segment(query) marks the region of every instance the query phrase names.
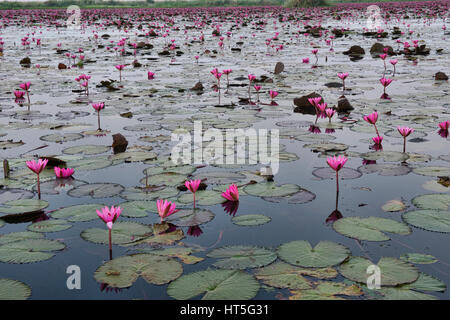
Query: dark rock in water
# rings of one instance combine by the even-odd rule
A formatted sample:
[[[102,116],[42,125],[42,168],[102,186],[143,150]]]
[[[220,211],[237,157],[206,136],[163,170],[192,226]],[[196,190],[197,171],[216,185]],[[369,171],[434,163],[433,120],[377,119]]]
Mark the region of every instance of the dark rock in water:
[[[372,54],[377,53],[382,53],[380,54],[384,53],[384,47],[386,47],[382,44],[377,42],[373,44],[370,50],[371,55]]]
[[[417,47],[416,46],[414,54],[417,55],[429,55],[430,53],[430,49],[425,47],[427,46],[426,45],[422,45]]]
[[[447,75],[443,72],[437,72],[435,75],[435,80],[447,80],[449,79]]]
[[[132,118],[133,116],[132,112],[124,112],[126,113],[121,113],[120,116],[126,118]]]
[[[203,91],[204,89],[203,84],[201,82],[197,82],[190,90],[197,91]]]
[[[67,69],[67,66],[65,64],[61,63],[58,64],[58,69],[60,70]]]
[[[343,30],[337,29],[333,29],[332,32],[335,36],[337,38],[339,38],[343,36],[345,34],[341,31]]]
[[[232,51],[240,52],[241,50],[241,48],[231,48],[231,52]]]
[[[343,54],[350,55],[363,55],[365,54],[365,50],[361,47],[356,45],[352,46],[351,46],[349,50],[344,52],[343,53]]]
[[[216,36],[220,36],[221,35],[219,31],[216,29],[211,33]]]
[[[26,68],[30,68],[31,64],[31,59],[29,57],[25,57],[27,58],[22,58],[24,59],[20,60],[20,64],[21,66]]]
[[[128,145],[128,141],[126,139],[122,134],[118,133],[113,135],[113,141],[112,146],[114,155],[115,154],[125,152]]]
[[[146,46],[145,42],[141,41],[137,43],[136,46],[137,49],[141,49],[145,47]]]
[[[136,61],[132,61],[134,62],[132,63],[134,68],[138,68],[142,66],[142,64],[135,60]]]
[[[66,166],[66,162],[57,158],[49,156],[47,157],[45,156],[41,157],[41,158],[45,160],[46,158],[48,161],[46,168],[51,168],[56,166],[60,167],[64,167]]]
[[[110,37],[110,35],[108,34],[104,34],[100,37],[104,39],[109,39]]]
[[[258,79],[257,77],[254,81],[256,83],[273,83],[273,79],[270,78],[264,75],[260,75],[262,76]]]
[[[401,35],[401,31],[399,27],[394,26],[392,34],[395,35]]]
[[[339,112],[347,112],[353,110],[355,110],[354,109],[349,102],[345,97],[341,97],[338,101],[338,105],[337,110]]]
[[[108,89],[109,91],[113,91],[120,90],[120,89],[113,86],[113,83],[116,81],[110,79],[109,81],[107,80],[103,80],[99,82],[101,83],[95,86],[98,87],[104,87]]]
[[[304,96],[303,96],[299,98],[295,98],[294,101],[294,105],[296,105],[296,108],[294,108],[294,112],[297,113],[307,114],[316,115],[316,108],[307,100],[310,98],[314,98],[321,97],[320,95],[314,92]],[[323,102],[323,97],[321,101],[322,104]]]
[[[329,88],[338,88],[343,87],[343,84],[338,82],[328,82],[330,83],[325,83],[324,85]]]
[[[274,72],[274,74],[279,74],[284,71],[284,64],[282,62],[278,62],[275,67]]]
[[[165,56],[171,55],[169,54],[171,53],[167,50],[165,50],[163,51],[158,53],[158,55]]]

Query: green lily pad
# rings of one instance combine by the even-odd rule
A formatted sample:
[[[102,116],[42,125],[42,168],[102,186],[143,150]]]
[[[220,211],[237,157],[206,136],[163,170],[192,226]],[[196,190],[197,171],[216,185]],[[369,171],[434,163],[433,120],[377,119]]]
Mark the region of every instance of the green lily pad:
[[[185,175],[189,175],[193,173],[196,169],[194,166],[188,165],[183,165],[179,166],[173,165],[171,166],[156,166],[148,168],[143,171],[144,175],[146,174],[150,176],[163,173],[175,173]],[[153,184],[151,180],[149,180],[149,183]]]
[[[311,173],[316,177],[322,179],[335,179],[336,177],[336,173],[332,168],[328,167],[324,167],[316,169]],[[362,176],[362,173],[357,170],[351,168],[347,168],[343,167],[345,168],[340,169],[338,174],[340,179],[346,180],[349,179],[356,179]]]
[[[30,224],[27,228],[27,230],[34,232],[43,232],[41,233],[50,232],[55,232],[62,231],[68,229],[72,227],[72,225],[67,223],[65,220],[61,220],[51,219],[49,220],[45,220]]]
[[[65,148],[62,152],[66,154],[75,155],[75,154],[94,155],[104,153],[110,150],[110,146],[94,145],[83,145],[79,146],[76,146]]]
[[[395,286],[397,285],[411,283],[417,280],[419,276],[418,270],[410,263],[391,257],[382,257],[376,265],[380,268],[380,278],[381,276],[380,285],[381,287],[388,286]],[[366,284],[369,276],[371,275],[366,272],[368,267],[376,264],[365,258],[353,256],[339,266],[339,272],[346,278],[353,281]]]
[[[382,294],[383,298],[383,300],[397,300],[395,301],[402,300],[438,300],[438,298],[434,296],[420,292],[412,290],[405,289],[394,287],[395,288],[389,287],[385,287],[387,288],[382,288],[378,291]]]
[[[405,289],[409,289],[422,291],[439,292],[444,292],[446,289],[446,284],[440,280],[433,277],[429,275],[424,273],[420,273],[418,278],[415,282],[408,284],[400,286],[400,288]]]
[[[124,190],[119,196],[130,201],[152,201],[158,199],[166,199],[174,197],[178,195],[180,191],[175,188],[171,187],[159,187],[146,189],[146,188],[135,187],[131,187]]]
[[[172,230],[167,223],[163,223],[159,224],[155,224],[151,227],[153,232],[142,239],[132,243],[125,245],[128,246],[137,245],[141,247],[144,246],[151,246],[172,245],[185,237],[183,230],[179,229]]]
[[[142,251],[153,254],[177,258],[186,264],[194,264],[204,260],[204,258],[199,257],[191,255],[194,251],[194,249],[186,247],[172,247],[174,248],[156,249],[150,248],[138,249],[136,250]]]
[[[100,283],[106,284],[111,287],[120,288],[126,288],[131,286],[140,276],[150,284],[161,285],[166,284],[180,277],[183,271],[182,265],[176,260],[163,256],[144,253],[136,254],[119,257],[107,262],[96,270],[94,274],[95,280]]]
[[[303,290],[291,290],[292,296],[289,297],[289,300],[346,300],[340,296],[360,296],[364,293],[359,286],[355,284],[351,285],[347,285],[343,283],[335,282],[323,281],[319,281],[315,288],[311,289]]]
[[[411,172],[411,168],[407,166],[403,165],[390,164],[384,163],[386,164],[372,164],[360,166],[357,170],[364,174],[378,173],[381,176],[399,176],[406,175]]]
[[[42,210],[48,206],[48,202],[43,200],[29,199],[20,199],[18,200],[8,201],[3,204],[0,208],[0,213],[9,214],[17,214],[33,212]]]
[[[101,198],[112,197],[117,195],[121,193],[125,188],[119,184],[111,183],[93,183],[91,184],[84,184],[70,190],[67,194],[73,197],[77,197],[90,196],[93,198]]]
[[[196,192],[196,205],[205,206],[219,204],[225,202],[226,200],[223,196],[222,198],[222,193],[217,191],[211,190],[202,190]],[[184,193],[178,197],[177,201],[182,204],[189,204],[193,203],[193,194],[191,193]]]
[[[311,149],[312,152],[329,153],[337,152],[341,152],[346,150],[350,147],[346,145],[341,143],[323,142],[322,143],[306,144],[302,147],[306,148]]]
[[[76,205],[64,208],[59,209],[52,212],[51,217],[58,219],[66,219],[71,222],[83,222],[98,219],[98,214],[97,216],[96,210],[102,210],[100,209],[106,205],[98,204],[84,204],[80,205]]]
[[[187,176],[183,174],[174,173],[170,172],[164,172],[166,173],[162,173],[142,178],[140,181],[141,184],[145,184],[147,180],[147,182],[152,185],[159,186],[169,186],[173,187],[181,185],[187,180]]]
[[[440,210],[416,210],[414,211],[410,211],[403,214],[402,217],[405,222],[416,227],[431,231],[437,232],[450,233],[450,211]]]
[[[12,148],[21,146],[25,144],[22,140],[14,142],[13,140],[9,140],[7,141],[0,141],[0,148],[1,150],[10,149]]]
[[[417,174],[422,175],[434,177],[443,176],[450,176],[450,167],[434,166],[428,166],[426,167],[421,167],[415,168],[414,167],[413,172]]]
[[[374,161],[383,160],[387,162],[398,162],[405,161],[409,159],[409,155],[405,153],[394,151],[371,151],[373,152],[369,152],[360,154],[360,157],[366,160],[370,160]]]
[[[5,222],[4,221],[0,219],[0,228],[4,226],[5,224]]]
[[[324,268],[310,269],[297,267],[283,262],[277,262],[259,269],[255,273],[256,279],[260,280],[266,285],[277,288],[287,288],[295,290],[299,290],[312,289],[312,282],[303,276],[308,276],[323,279],[331,279],[336,277],[338,273],[334,268]]]
[[[258,183],[246,186],[244,190],[246,194],[260,197],[282,197],[291,195],[299,191],[300,187],[296,185],[292,184],[284,184],[279,186],[272,182],[268,182],[266,183]]]
[[[372,241],[385,241],[391,239],[383,233],[393,233],[403,235],[407,235],[411,233],[411,229],[403,223],[390,219],[374,217],[363,218],[357,217],[349,217],[340,219],[334,222],[333,227],[334,230],[343,235],[354,239]]]
[[[59,143],[63,143],[77,140],[83,138],[83,135],[78,133],[60,133],[62,134],[56,133],[58,134],[53,134],[45,135],[39,138],[43,141]]]
[[[31,295],[31,288],[24,283],[16,280],[1,278],[0,281],[0,300],[24,300],[28,299]]]
[[[167,291],[168,295],[178,300],[185,300],[193,298],[203,293],[202,300],[248,300],[254,298],[258,291],[260,286],[257,280],[249,274],[238,270],[205,270],[184,275],[176,280],[169,284]]]
[[[113,224],[112,231],[112,244],[125,244],[137,241],[152,233],[152,228],[146,225],[138,223],[127,221],[121,221]],[[81,237],[85,240],[91,242],[101,244],[109,244],[109,231],[106,227],[104,228],[90,228],[85,230],[81,233]]]
[[[406,254],[401,256],[400,259],[415,264],[430,264],[434,263],[438,261],[434,256],[425,254],[415,253],[408,253]]]
[[[157,154],[155,152],[143,151],[125,151],[127,152],[120,153],[113,155],[109,156],[108,159],[113,161],[122,160],[126,162],[140,162],[148,160],[152,160],[157,158]]]
[[[271,221],[271,218],[264,215],[256,214],[245,214],[247,215],[236,216],[238,217],[233,217],[231,220],[234,224],[242,226],[255,226],[265,224]]]
[[[6,234],[1,234],[0,237],[0,245],[29,239],[40,239],[44,238],[44,235],[40,233],[25,231],[21,232],[14,232]]]
[[[90,170],[94,170],[101,169],[111,166],[113,162],[105,157],[101,156],[97,156],[99,157],[91,157],[79,160],[73,161],[69,161],[67,164],[68,167],[72,167],[77,171],[87,170],[86,171]]]
[[[293,265],[304,267],[311,267],[315,268],[328,267],[339,264],[343,261],[350,255],[350,251],[345,247],[336,243],[328,241],[320,241],[313,249],[308,241],[299,240],[283,244],[278,249],[278,254],[281,259]]]
[[[414,206],[420,209],[446,210],[450,207],[450,194],[446,194],[440,193],[442,194],[427,194],[416,197],[412,199],[412,202]]]
[[[129,217],[134,218],[144,217],[148,216],[148,212],[156,213],[157,211],[156,201],[129,201],[119,204],[119,205],[122,210],[121,216]]]
[[[166,221],[177,226],[184,227],[195,226],[199,225],[204,224],[210,221],[215,217],[214,213],[208,210],[198,209],[183,209],[165,218],[165,222]]]
[[[207,257],[220,259],[212,265],[219,268],[226,269],[241,269],[261,267],[272,263],[277,257],[276,253],[270,250],[264,248],[252,246],[245,246],[238,245],[234,246],[228,246],[215,249],[208,253]]]
[[[247,177],[244,175],[239,173],[222,171],[213,171],[215,172],[211,172],[199,173],[194,176],[193,179],[197,179],[204,180],[206,179],[205,183],[209,185],[212,184],[231,184],[236,183],[245,179]]]
[[[55,254],[50,251],[55,251],[62,250],[66,247],[64,244],[58,241],[45,239],[29,239],[7,243],[0,246],[0,262],[21,264],[24,263],[31,263],[35,262],[42,261],[52,258]]]
[[[0,189],[0,204],[4,204],[5,202],[23,199],[29,199],[33,198],[34,194],[33,192],[27,190],[14,188],[3,188],[5,189]]]
[[[382,206],[382,210],[388,212],[395,212],[402,211],[407,208],[404,202],[400,200],[391,200],[387,202]]]

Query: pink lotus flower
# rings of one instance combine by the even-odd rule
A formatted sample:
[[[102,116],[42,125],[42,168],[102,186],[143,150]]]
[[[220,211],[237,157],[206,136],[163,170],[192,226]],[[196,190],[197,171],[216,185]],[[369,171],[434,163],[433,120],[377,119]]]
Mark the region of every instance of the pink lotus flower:
[[[110,209],[106,206],[100,210],[102,210],[103,211],[96,210],[97,214],[106,224],[109,230],[111,230],[113,225],[122,212],[122,210],[120,207],[116,207],[116,209],[113,205]]]
[[[262,87],[263,86],[255,85],[254,84],[254,88],[258,93],[259,91]]]
[[[391,62],[390,63],[395,66],[397,64],[398,60],[397,59],[393,59],[389,61]]]
[[[313,106],[316,107],[317,107],[317,106],[320,102],[322,99],[322,97],[318,97],[314,98],[308,98],[309,103]]]
[[[404,140],[403,149],[403,153],[407,152],[406,151],[406,137],[407,137],[412,133],[414,132],[414,129],[407,127],[398,127],[397,129],[399,133],[403,136]]]
[[[148,71],[148,80],[150,80],[154,79],[155,73],[154,73],[150,71]]]
[[[377,145],[381,145],[382,143],[383,137],[379,136],[375,136],[377,137],[373,137],[372,139],[376,146]]]
[[[371,124],[375,125],[377,121],[378,117],[378,113],[376,111],[371,114],[367,116],[365,116],[363,117],[365,121]]]
[[[24,91],[17,90],[17,92],[15,89],[14,94],[17,100],[18,99],[23,99],[24,96],[26,92]]]
[[[231,184],[226,191],[222,193],[222,197],[223,197],[230,201],[239,201],[239,194],[237,186],[235,184]]]
[[[157,200],[157,206],[158,214],[160,215],[161,219],[161,221],[165,218],[179,211],[180,210],[176,210],[176,204],[166,200]]]
[[[249,81],[252,82],[256,79],[256,76],[252,75],[254,74],[249,74],[248,77]]]
[[[48,159],[40,159],[36,162],[35,160],[26,161],[28,168],[34,172],[39,175],[43,170],[46,166],[48,162]]]
[[[328,165],[335,171],[337,172],[344,166],[348,159],[344,156],[337,156],[339,157],[334,156],[332,157],[328,157],[327,160]]]
[[[31,170],[37,174],[37,183],[38,195],[38,199],[42,198],[41,197],[40,188],[40,179],[39,175],[43,170],[46,166],[48,162],[48,159],[43,159],[45,160],[40,159],[36,162],[35,160],[27,161],[26,162],[27,167]]]
[[[414,132],[414,129],[407,127],[399,127],[397,128],[399,133],[405,138],[409,136],[410,134]]]
[[[348,77],[349,73],[339,73],[337,74],[340,79],[344,80]]]
[[[277,96],[279,93],[277,91],[269,90],[269,95],[272,100],[274,100]]]
[[[302,63],[307,64],[309,63],[309,58],[303,58],[302,61]]]
[[[121,72],[125,67],[125,65],[116,65],[115,67],[118,71],[119,69],[120,79],[120,83],[121,81]]]
[[[199,187],[201,183],[201,180],[190,180],[185,182],[185,186],[186,186],[188,190],[195,194]]]
[[[325,111],[328,118],[329,118],[329,122],[331,122],[331,118],[332,118],[336,111],[336,110],[331,108],[327,108]]]
[[[64,168],[54,167],[54,171],[57,178],[67,178],[71,177],[74,173],[74,169],[70,168]]]
[[[380,54],[379,57],[383,60],[385,60],[387,56],[387,55],[385,52],[384,54]]]
[[[440,129],[444,130],[448,130],[450,126],[450,120],[445,121],[438,124],[440,125],[438,125]]]
[[[97,112],[98,123],[98,127],[97,131],[101,131],[102,130],[100,126],[100,110],[104,109],[104,103],[102,102],[100,103],[93,103],[92,106]]]
[[[21,89],[26,90],[24,91],[28,91],[30,89],[31,83],[32,82],[25,82],[27,83],[22,83],[19,85]]]

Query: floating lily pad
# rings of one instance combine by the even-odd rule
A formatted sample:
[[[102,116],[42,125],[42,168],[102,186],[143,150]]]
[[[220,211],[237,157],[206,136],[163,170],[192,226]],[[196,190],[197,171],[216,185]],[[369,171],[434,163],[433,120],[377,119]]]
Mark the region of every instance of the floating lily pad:
[[[67,163],[67,166],[73,168],[77,171],[86,170],[93,170],[102,169],[110,166],[114,163],[113,162],[105,157],[91,157],[83,159]]]
[[[145,184],[147,180],[147,182],[152,185],[159,186],[169,186],[173,187],[181,185],[187,180],[187,176],[183,174],[174,173],[170,172],[164,172],[166,173],[162,173],[142,178],[140,181],[141,184]]]
[[[146,225],[138,223],[127,221],[120,221],[113,224],[112,233],[111,239],[113,244],[125,244],[137,241],[152,233],[152,228]],[[91,242],[101,244],[109,244],[109,230],[105,227],[103,228],[90,228],[85,230],[81,233],[81,237],[85,240]]]
[[[178,300],[185,300],[193,298],[203,293],[202,300],[248,300],[254,298],[258,291],[260,286],[253,276],[242,271],[236,270],[205,270],[184,275],[176,280],[169,284],[167,291],[168,295]]]
[[[185,237],[182,229],[171,229],[167,223],[162,223],[160,224],[154,224],[152,227],[152,234],[145,237],[141,240],[140,240],[128,245],[141,245],[154,246],[167,245],[171,245]]]
[[[431,231],[437,232],[450,233],[450,211],[442,210],[416,210],[414,211],[410,211],[403,214],[402,217],[404,221],[416,227]]]
[[[336,177],[336,173],[332,168],[328,167],[324,167],[316,169],[311,173],[318,178],[323,179],[335,179]],[[344,180],[349,179],[354,179],[358,178],[362,176],[362,173],[357,170],[350,168],[345,168],[345,167],[339,170],[339,178]]]
[[[63,133],[59,134],[53,134],[45,135],[39,138],[43,141],[59,143],[63,143],[77,140],[83,138],[83,135],[78,133]]]
[[[65,230],[71,228],[72,226],[73,225],[69,224],[64,220],[49,219],[49,220],[40,221],[35,223],[30,224],[27,228],[27,230],[34,232],[43,232],[41,233],[50,232],[56,232]]]
[[[245,175],[239,173],[220,171],[217,171],[213,172],[209,172],[196,174],[193,178],[194,179],[206,180],[207,181],[203,181],[208,184],[229,184],[236,183],[246,178]]]
[[[382,257],[376,265],[380,268],[380,272],[381,280],[380,285],[381,287],[388,286],[394,286],[402,284],[412,283],[418,279],[419,273],[413,265],[407,262],[391,257]],[[376,264],[365,258],[353,256],[339,266],[339,272],[346,278],[353,281],[366,284],[369,276],[367,272],[368,267]]]
[[[363,292],[359,286],[355,284],[351,285],[347,285],[343,283],[335,282],[323,281],[319,281],[315,288],[311,289],[303,290],[295,290],[291,291],[292,295],[289,298],[289,300],[346,300],[339,296],[350,296],[354,297],[363,295]]]
[[[366,160],[372,160],[374,161],[383,160],[387,162],[398,162],[405,161],[409,159],[408,153],[404,153],[395,151],[372,151],[374,152],[369,152],[361,154],[360,153],[360,157]]]
[[[0,219],[0,228],[4,226],[5,224],[5,222],[4,221]]]
[[[28,299],[31,295],[31,288],[24,283],[16,280],[1,278],[0,281],[0,300],[24,300]]]
[[[336,243],[328,241],[320,241],[313,249],[308,241],[300,240],[282,244],[278,249],[278,254],[281,259],[293,265],[304,267],[312,267],[316,268],[323,267],[330,267],[338,264],[345,260],[350,255],[350,251],[345,247]]]
[[[178,189],[171,187],[166,187],[156,186],[158,187],[145,188],[133,187],[125,189],[120,195],[124,199],[132,201],[152,201],[158,199],[166,199],[174,197],[178,195],[180,191]]]
[[[423,188],[430,191],[442,193],[443,192],[450,192],[450,187],[442,184],[435,180],[432,180],[428,181],[423,184],[422,185]],[[450,179],[448,182],[450,183]]]
[[[21,146],[25,144],[22,140],[14,142],[13,140],[8,140],[6,141],[0,141],[0,149],[4,149],[3,150]]]
[[[24,240],[31,239],[40,239],[44,238],[44,235],[40,233],[25,231],[21,232],[14,232],[0,235],[0,244],[5,244]]]
[[[207,210],[199,209],[183,209],[169,216],[165,220],[168,222],[177,226],[184,227],[195,226],[207,223],[213,219],[215,215],[211,211]]]
[[[276,252],[264,248],[252,246],[245,246],[237,245],[235,246],[228,246],[215,249],[208,253],[207,257],[220,259],[212,265],[219,268],[226,269],[241,269],[261,267],[272,263],[277,257]]]
[[[425,254],[415,253],[408,253],[406,254],[401,256],[400,259],[415,264],[430,264],[434,263],[438,261],[434,256]]]
[[[39,211],[45,208],[49,205],[47,201],[42,200],[30,199],[20,199],[18,200],[8,201],[3,204],[0,208],[0,213],[9,214],[17,214],[33,212]]]
[[[4,204],[5,202],[23,199],[29,199],[33,198],[34,194],[33,192],[26,190],[14,188],[3,188],[5,189],[0,189],[0,204]]]
[[[120,288],[124,288],[132,286],[135,281],[140,277],[144,278],[149,284],[162,285],[174,280],[181,276],[183,269],[181,264],[175,260],[164,256],[142,253],[119,257],[107,262],[96,270],[94,274],[95,280],[100,283],[104,283],[111,287]]]
[[[436,177],[441,176],[450,176],[450,167],[434,166],[428,166],[426,167],[422,167],[414,168],[413,171],[415,173],[421,175]]]
[[[411,172],[412,169],[407,166],[403,165],[389,164],[371,164],[367,165],[359,166],[357,170],[364,174],[378,173],[381,176],[399,176],[406,175]]]
[[[144,201],[127,201],[129,202],[124,202],[119,205],[122,210],[121,216],[136,218],[148,216],[148,212],[153,212],[153,213],[157,212],[156,202]]]
[[[27,239],[29,240],[24,240],[7,243],[0,246],[0,262],[21,264],[24,263],[31,263],[35,262],[42,261],[52,258],[55,254],[50,251],[56,251],[61,250],[65,248],[64,244],[58,241],[45,239]]]
[[[278,288],[287,288],[297,290],[312,289],[312,282],[303,276],[308,276],[323,279],[331,279],[336,277],[338,273],[334,268],[324,268],[310,269],[297,267],[283,262],[277,262],[256,270],[255,275],[256,279],[260,280],[267,285]]]
[[[222,193],[217,191],[211,190],[202,190],[196,192],[196,205],[205,206],[218,204],[222,203],[226,201],[226,199],[221,195]],[[182,204],[188,204],[193,203],[193,197],[192,193],[185,193],[178,197],[177,201]]]
[[[235,224],[237,225],[244,226],[255,226],[265,224],[271,221],[271,218],[264,215],[256,214],[245,214],[247,215],[236,216],[238,217],[233,217],[231,221]]]
[[[395,212],[402,211],[407,208],[404,202],[400,200],[391,200],[387,202],[382,206],[382,210],[388,212]]]
[[[101,198],[112,197],[117,195],[121,193],[125,188],[119,184],[109,183],[94,183],[90,184],[85,184],[77,187],[69,191],[67,194],[73,197],[77,197],[90,196],[93,198]]]
[[[413,205],[418,208],[421,209],[445,210],[447,210],[450,206],[450,194],[444,194],[440,193],[442,194],[427,194],[416,197],[412,200]]]
[[[349,146],[346,145],[341,143],[336,143],[326,142],[324,143],[306,144],[302,147],[311,149],[311,151],[315,152],[328,153],[337,152],[341,152],[347,150]]]
[[[196,169],[194,166],[188,165],[183,165],[179,166],[173,165],[171,166],[157,166],[148,168],[143,171],[144,175],[146,174],[150,176],[163,173],[175,173],[184,175],[188,175],[193,173]],[[152,182],[150,179],[150,183]]]
[[[334,230],[343,235],[354,239],[372,241],[385,241],[391,239],[383,233],[393,233],[403,235],[407,235],[411,233],[411,229],[406,224],[390,219],[374,217],[363,218],[357,217],[349,217],[340,219],[334,222],[333,227]]]
[[[93,155],[104,153],[110,150],[110,146],[94,145],[83,145],[79,146],[75,146],[67,148],[62,151],[63,153],[72,155],[76,154]]]
[[[99,219],[96,210],[101,210],[101,208],[105,206],[101,204],[84,204],[80,205],[76,205],[64,208],[59,209],[52,212],[51,217],[59,219],[66,219],[71,222],[82,222],[94,220]]]
[[[144,151],[128,151],[126,152],[120,153],[113,155],[109,156],[109,159],[113,161],[122,160],[126,162],[139,162],[156,159],[158,155],[154,152]]]
[[[191,255],[194,251],[194,249],[185,247],[175,247],[171,248],[159,249],[148,248],[142,249],[138,249],[138,250],[157,255],[159,255],[177,258],[186,264],[194,264],[204,260],[204,258],[199,257]]]
[[[292,184],[284,184],[279,186],[272,182],[268,182],[266,183],[258,183],[246,186],[244,190],[247,194],[260,197],[282,197],[291,195],[299,191],[300,187],[296,185]]]

